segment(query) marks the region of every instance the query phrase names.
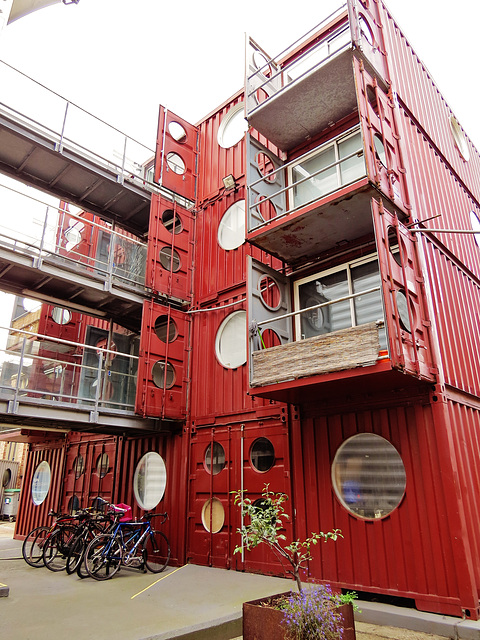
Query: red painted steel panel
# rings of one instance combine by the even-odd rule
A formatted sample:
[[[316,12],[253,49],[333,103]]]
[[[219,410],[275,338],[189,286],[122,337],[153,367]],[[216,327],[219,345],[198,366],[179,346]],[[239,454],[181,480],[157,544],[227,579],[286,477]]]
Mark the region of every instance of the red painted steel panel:
[[[283,569],[277,558],[266,547],[245,553],[244,563],[240,554],[233,554],[234,547],[241,542],[237,530],[241,523],[239,507],[235,505],[230,492],[242,488],[241,470],[243,466],[243,487],[252,500],[260,499],[262,490],[267,482],[271,490],[290,494],[288,432],[285,424],[276,420],[260,421],[253,417],[245,423],[233,422],[228,425],[207,425],[193,432],[191,445],[188,558],[199,564],[220,567],[234,567],[252,571],[283,575]],[[259,437],[267,438],[274,447],[275,461],[271,468],[262,472],[258,471],[251,462],[251,447]],[[223,449],[225,464],[217,473],[210,473],[208,455],[213,449],[214,445]],[[220,517],[218,522],[210,522],[208,507],[212,500],[217,501],[217,508],[222,513],[223,523]],[[291,503],[286,503],[286,512],[291,514]],[[288,524],[286,533],[291,538],[291,526]]]
[[[472,230],[470,212],[473,211],[480,216],[480,208],[477,202],[469,193],[455,175],[448,164],[405,111],[398,109],[399,123],[404,145],[408,173],[411,177],[410,184],[410,195],[412,199],[412,216],[420,220],[440,216],[424,223],[427,228],[461,229]],[[438,235],[439,240],[455,254],[480,278],[480,264],[478,258],[478,247],[474,235],[446,233],[442,233]]]
[[[190,200],[195,200],[196,190],[198,142],[198,132],[197,128],[160,105],[159,121],[156,150],[155,175],[155,181],[164,187]]]
[[[471,160],[465,162],[455,145],[451,130],[450,118],[454,115],[421,60],[417,56],[384,5],[382,15],[382,22],[389,63],[389,71],[398,99],[415,118],[426,135],[464,183],[472,194],[478,194],[480,187],[480,157],[470,140],[466,139]]]
[[[52,518],[47,515],[50,510],[58,510],[60,506],[64,466],[64,434],[60,436],[48,436],[42,444],[32,446],[28,455],[15,530],[15,538],[23,539],[34,527],[52,524]],[[50,488],[44,501],[39,505],[35,505],[32,499],[32,482],[35,471],[39,464],[44,461],[48,462],[51,472]]]
[[[405,178],[405,171],[395,117],[394,105],[390,97],[386,95],[379,85],[376,78],[370,75],[365,69],[363,63],[354,58],[354,63],[360,119],[365,147],[365,157],[368,176],[381,192],[387,196],[393,203],[407,215],[410,208],[409,198]]]
[[[385,45],[379,7],[376,1],[369,2],[354,0],[348,0],[348,6],[352,37],[354,45],[361,54],[382,78],[384,82],[388,81],[389,77]]]
[[[136,412],[144,416],[178,419],[185,417],[187,361],[189,322],[188,316],[183,312],[146,300],[143,309],[139,367],[137,377]]]
[[[419,608],[462,616],[462,609],[473,608],[477,587],[472,575],[479,570],[473,568],[467,541],[453,530],[451,519],[461,518],[462,500],[456,489],[455,466],[449,461],[452,451],[447,445],[451,432],[444,406],[431,407],[425,402],[413,402],[408,397],[403,405],[393,400],[375,408],[357,405],[351,397],[349,411],[341,413],[316,406],[292,422],[292,461],[295,509],[297,513],[295,536],[303,537],[311,531],[341,529],[345,537],[334,544],[319,545],[309,566],[310,579],[329,581],[341,587],[354,588],[361,591],[386,593],[415,599]],[[338,447],[351,435],[367,432],[376,433],[393,444],[401,456],[406,470],[406,493],[399,506],[384,519],[365,520],[349,513],[336,497],[331,481],[331,466]]]
[[[192,241],[194,220],[192,214],[175,202],[170,201],[153,193],[150,214],[150,220],[147,253],[146,286],[151,288],[155,295],[159,294],[163,296],[174,297],[181,300],[192,300]]]
[[[425,254],[430,280],[432,299],[439,344],[443,365],[445,379],[448,384],[476,396],[480,395],[480,372],[478,366],[480,359],[480,345],[478,339],[478,319],[480,315],[480,282],[470,274],[469,270],[456,260],[440,245],[425,237],[424,242]]]
[[[431,381],[435,380],[436,367],[429,334],[430,321],[427,312],[423,282],[416,246],[417,240],[398,219],[383,207],[383,203],[372,199],[372,208],[377,244],[379,265],[381,274],[390,359],[394,367],[423,379]],[[398,245],[399,253],[392,252]]]

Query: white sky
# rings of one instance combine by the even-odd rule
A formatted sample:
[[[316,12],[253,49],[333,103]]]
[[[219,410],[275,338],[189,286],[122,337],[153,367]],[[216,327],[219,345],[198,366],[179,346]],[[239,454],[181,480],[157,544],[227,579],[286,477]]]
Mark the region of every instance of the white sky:
[[[326,0],[320,2],[243,0],[235,5],[218,0],[168,2],[164,0],[81,0],[78,5],[65,6],[60,4],[40,10],[9,25],[0,36],[0,58],[4,60],[130,135],[153,147],[160,103],[193,124],[242,87],[244,75],[244,33],[248,32],[269,54],[275,55],[322,20],[342,2]],[[480,149],[480,124],[478,115],[480,92],[476,68],[478,57],[478,25],[480,21],[480,3],[476,0],[387,0],[387,5],[414,48],[427,66],[459,121],[475,144]],[[0,90],[0,100],[9,102]]]

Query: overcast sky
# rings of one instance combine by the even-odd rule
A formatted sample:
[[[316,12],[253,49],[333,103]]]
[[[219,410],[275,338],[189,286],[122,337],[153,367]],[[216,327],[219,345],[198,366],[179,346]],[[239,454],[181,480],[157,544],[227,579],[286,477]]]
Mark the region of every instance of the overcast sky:
[[[0,58],[36,79],[130,135],[153,147],[160,103],[192,123],[197,122],[243,86],[244,75],[244,32],[248,33],[271,55],[275,55],[318,23],[342,2],[323,0],[319,2],[243,0],[237,4],[216,0],[169,2],[165,0],[80,0],[78,5],[55,5],[38,11],[9,25],[0,36]],[[480,88],[477,71],[480,7],[478,0],[390,0],[386,3],[410,42],[430,71],[459,121],[475,144],[480,149],[480,125],[479,118]],[[0,86],[0,100],[9,103]]]

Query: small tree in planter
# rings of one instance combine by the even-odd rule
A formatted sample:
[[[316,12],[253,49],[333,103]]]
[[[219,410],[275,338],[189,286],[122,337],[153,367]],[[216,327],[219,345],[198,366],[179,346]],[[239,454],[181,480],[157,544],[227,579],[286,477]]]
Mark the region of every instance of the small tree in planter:
[[[234,553],[241,552],[243,548],[251,550],[262,544],[266,544],[280,558],[286,574],[292,576],[298,586],[298,593],[292,592],[276,599],[274,606],[284,612],[283,622],[287,629],[287,637],[293,640],[331,640],[355,638],[352,603],[356,595],[352,592],[345,594],[334,593],[328,585],[320,585],[307,590],[303,590],[300,574],[301,570],[306,568],[307,562],[312,559],[311,548],[320,541],[336,540],[343,535],[339,529],[328,532],[313,533],[304,541],[296,540],[287,545],[286,538],[283,534],[284,522],[288,517],[283,506],[288,498],[286,494],[269,491],[269,485],[265,485],[260,500],[253,502],[246,496],[244,491],[234,491],[234,502],[242,509],[242,516],[247,518],[248,524],[244,524],[238,531],[241,535],[243,544],[236,547]],[[344,605],[350,605],[350,622],[351,632],[348,638],[342,634],[346,621],[345,612],[339,609]]]

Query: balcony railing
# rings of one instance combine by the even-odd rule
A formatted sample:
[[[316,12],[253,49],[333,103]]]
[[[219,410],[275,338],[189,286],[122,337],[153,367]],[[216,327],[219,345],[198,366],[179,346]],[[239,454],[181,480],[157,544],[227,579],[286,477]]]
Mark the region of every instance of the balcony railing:
[[[338,54],[351,46],[351,39],[349,26],[347,22],[321,40],[317,44],[300,55],[294,54],[299,47],[317,32],[346,13],[347,5],[343,4],[301,38],[271,59],[251,38],[249,57],[251,61],[247,81],[246,95],[247,109],[247,120],[253,112],[278,95],[294,83],[302,79],[314,70],[325,64]],[[285,65],[282,60],[291,60]]]
[[[302,156],[269,171],[248,184],[249,194],[249,232],[261,229],[272,222],[287,218],[301,209],[307,207],[366,176],[367,172],[361,135],[359,130],[347,135],[343,134],[334,140],[314,151],[309,151]],[[273,183],[281,185],[277,190],[271,188]],[[280,180],[276,180],[279,173],[282,176]]]
[[[117,129],[4,62],[0,60],[0,82],[3,98],[0,102],[0,110],[13,119],[27,124],[30,131],[36,131],[53,140],[57,151],[61,152],[64,147],[76,151],[83,157],[88,157],[96,164],[117,173],[119,183],[126,179],[153,191],[156,187],[148,181],[146,162],[155,156],[154,150]]]
[[[44,262],[80,272],[105,282],[144,291],[147,248],[146,244],[122,232],[113,230],[108,223],[100,224],[83,217],[78,209],[73,207],[79,213],[74,213],[47,202],[48,197],[31,189],[28,190],[28,195],[20,190],[20,185],[14,181],[3,177],[0,184],[0,202],[3,215],[0,222],[0,246],[13,252],[31,257],[38,268]]]
[[[75,409],[82,407],[94,412],[118,410],[132,412],[134,408],[138,362],[138,357],[130,354],[93,346],[50,337],[23,330],[0,327],[3,338],[0,353],[0,400],[9,400],[9,413],[17,413],[19,403],[27,403]]]

